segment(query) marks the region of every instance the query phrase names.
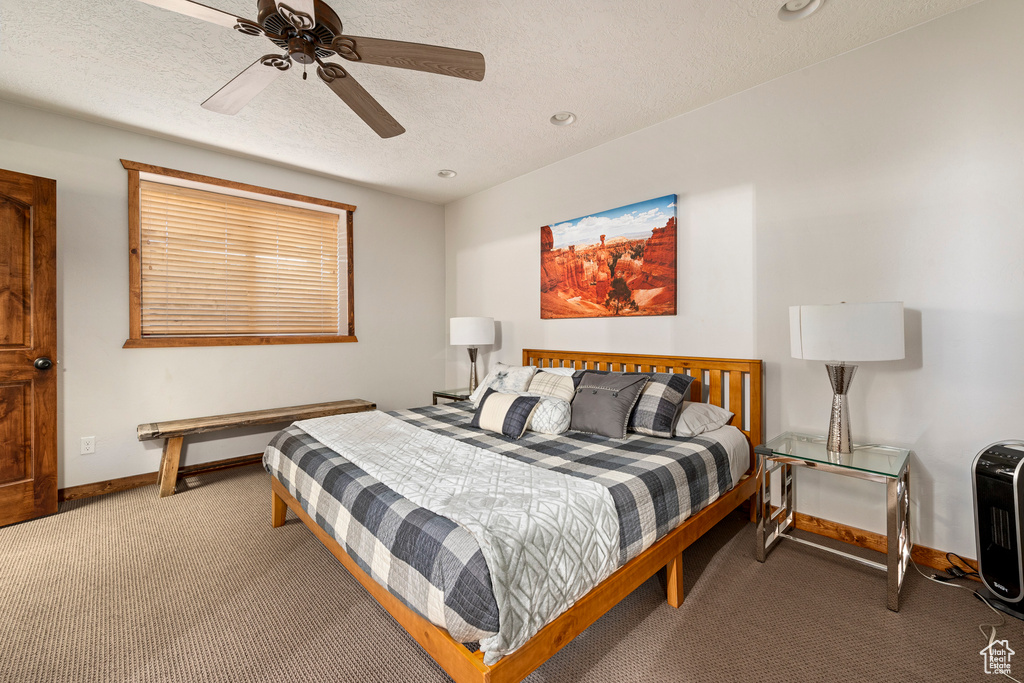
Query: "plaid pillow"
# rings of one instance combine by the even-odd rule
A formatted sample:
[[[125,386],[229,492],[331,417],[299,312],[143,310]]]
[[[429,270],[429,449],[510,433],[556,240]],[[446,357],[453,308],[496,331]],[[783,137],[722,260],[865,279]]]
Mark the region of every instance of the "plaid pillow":
[[[693,377],[680,373],[652,373],[637,402],[629,421],[629,431],[657,437],[669,438],[673,436],[674,422],[692,381]]]
[[[574,395],[575,388],[572,376],[564,376],[542,371],[534,375],[528,389],[529,393],[542,396],[549,396],[561,399],[567,401],[571,401]]]
[[[488,388],[483,396],[471,422],[471,426],[489,431],[496,432],[518,440],[524,434],[541,397],[520,396],[516,394],[503,394]]]

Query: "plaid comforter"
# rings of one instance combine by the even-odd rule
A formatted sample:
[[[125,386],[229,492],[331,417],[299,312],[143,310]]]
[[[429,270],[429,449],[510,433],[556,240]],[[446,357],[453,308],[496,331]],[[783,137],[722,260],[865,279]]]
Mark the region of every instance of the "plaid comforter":
[[[294,425],[278,434],[267,447],[263,462],[326,532],[336,539],[361,568],[413,610],[444,629],[460,642],[474,642],[494,635],[498,631],[499,615],[486,563],[474,536],[454,522],[410,502]],[[624,564],[733,486],[728,456],[723,445],[711,438],[665,439],[632,435],[625,441],[576,432],[555,436],[529,432],[517,441],[468,426],[474,412],[465,403],[391,412],[393,416],[417,427],[531,464],[599,483],[609,489],[619,518],[619,565]]]

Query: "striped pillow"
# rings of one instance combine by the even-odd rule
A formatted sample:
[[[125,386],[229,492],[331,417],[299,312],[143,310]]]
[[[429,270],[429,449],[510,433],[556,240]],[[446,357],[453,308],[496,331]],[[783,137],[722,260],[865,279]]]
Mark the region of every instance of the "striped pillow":
[[[528,392],[535,395],[555,397],[567,401],[572,401],[575,391],[575,387],[572,376],[564,376],[542,371],[534,375],[528,388]]]
[[[523,435],[540,400],[540,397],[500,393],[488,388],[483,396],[471,422],[471,426],[498,433],[517,440]]]
[[[650,378],[637,402],[629,421],[629,431],[664,438],[672,438],[676,417],[683,402],[687,395],[687,389],[694,378],[681,373],[651,373]]]

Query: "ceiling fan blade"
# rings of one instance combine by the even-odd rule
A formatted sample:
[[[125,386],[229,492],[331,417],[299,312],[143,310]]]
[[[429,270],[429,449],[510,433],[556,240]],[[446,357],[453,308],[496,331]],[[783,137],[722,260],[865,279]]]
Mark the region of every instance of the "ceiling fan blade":
[[[335,41],[343,50],[336,50],[342,57],[355,61],[415,70],[478,81],[483,79],[485,71],[485,61],[482,53],[438,46],[357,36],[343,36]],[[346,41],[350,41],[355,45],[349,46]],[[353,51],[358,56],[350,56]]]
[[[318,69],[318,76],[366,123],[382,138],[390,138],[404,133],[405,129],[345,70],[336,64],[329,63]]]
[[[295,28],[301,30],[310,30],[315,27],[316,23],[315,4],[314,0],[274,0],[278,9],[278,13]]]
[[[203,108],[222,114],[233,115],[239,111],[253,98],[290,67],[291,62],[285,57],[278,55],[267,55],[262,57],[236,76],[202,104]]]
[[[232,28],[239,24],[240,18],[233,15],[190,0],[139,0],[153,6],[158,7],[227,27]]]

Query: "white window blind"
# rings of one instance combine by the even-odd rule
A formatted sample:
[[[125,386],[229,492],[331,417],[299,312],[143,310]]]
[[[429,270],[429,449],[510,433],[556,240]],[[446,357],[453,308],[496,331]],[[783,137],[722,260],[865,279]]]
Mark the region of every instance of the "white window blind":
[[[190,336],[339,335],[348,314],[340,308],[347,301],[341,265],[346,260],[345,242],[339,239],[339,214],[148,181],[140,182],[141,319],[143,337]]]

